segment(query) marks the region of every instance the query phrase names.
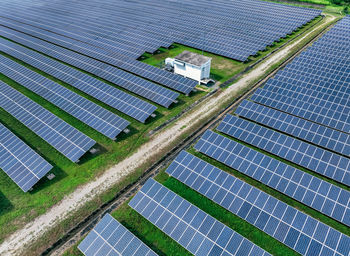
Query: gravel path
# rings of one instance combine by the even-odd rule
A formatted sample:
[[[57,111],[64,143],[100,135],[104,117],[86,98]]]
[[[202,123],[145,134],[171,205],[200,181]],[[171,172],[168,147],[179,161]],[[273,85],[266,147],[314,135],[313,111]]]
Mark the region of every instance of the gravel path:
[[[95,180],[81,186],[44,214],[40,216],[7,238],[0,246],[0,255],[25,255],[22,253],[25,249],[27,244],[36,240],[45,232],[49,230],[52,226],[58,223],[69,214],[83,205],[94,196],[104,192],[117,183],[124,177],[145,163],[151,158],[164,150],[169,145],[179,139],[182,134],[191,130],[193,126],[203,118],[214,115],[220,108],[220,103],[233,99],[238,91],[244,88],[264,74],[270,66],[280,61],[288,55],[293,47],[300,43],[301,40],[309,34],[304,35],[306,36],[300,38],[296,41],[272,55],[244,76],[237,82],[222,92],[209,98],[200,104],[194,109],[179,119],[170,127],[158,133],[148,142],[140,147],[137,152],[113,167],[107,170]],[[335,17],[327,17],[326,19],[329,23]],[[320,26],[316,26],[312,31],[316,30]]]

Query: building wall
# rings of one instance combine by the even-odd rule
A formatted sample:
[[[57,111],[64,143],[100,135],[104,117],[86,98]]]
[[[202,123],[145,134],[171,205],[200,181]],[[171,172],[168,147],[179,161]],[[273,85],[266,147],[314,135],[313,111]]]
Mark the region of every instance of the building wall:
[[[201,79],[201,80],[207,78],[211,77],[210,76],[210,71],[211,61],[210,59],[207,63],[202,66]]]
[[[200,82],[203,78],[208,78],[210,75],[210,61],[205,64],[201,67],[200,67],[186,63],[183,63],[175,60],[174,63],[174,73],[182,75],[182,76],[190,78]]]

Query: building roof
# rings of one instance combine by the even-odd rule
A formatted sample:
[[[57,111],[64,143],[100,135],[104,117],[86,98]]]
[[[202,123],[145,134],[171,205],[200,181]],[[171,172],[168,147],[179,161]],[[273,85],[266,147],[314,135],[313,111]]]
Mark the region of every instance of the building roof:
[[[197,66],[201,66],[211,60],[211,58],[195,53],[187,51],[183,51],[183,52],[175,57],[175,60],[181,61],[187,63]]]

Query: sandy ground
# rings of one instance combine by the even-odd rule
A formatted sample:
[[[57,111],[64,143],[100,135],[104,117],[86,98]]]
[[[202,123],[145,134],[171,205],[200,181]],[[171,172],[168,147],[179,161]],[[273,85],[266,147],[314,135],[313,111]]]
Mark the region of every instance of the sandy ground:
[[[148,142],[139,148],[137,152],[108,170],[102,175],[95,180],[83,185],[67,196],[59,203],[51,208],[48,212],[40,216],[7,238],[0,246],[0,255],[24,255],[23,252],[27,244],[36,240],[45,232],[75,210],[83,205],[94,196],[105,191],[146,162],[150,158],[163,150],[168,145],[178,139],[182,134],[191,129],[192,126],[202,118],[212,116],[215,112],[219,110],[219,104],[233,98],[237,92],[251,83],[263,75],[270,66],[280,61],[287,56],[291,49],[299,43],[307,34],[293,43],[277,52],[264,61],[234,84],[219,94],[210,98],[182,117],[172,126],[158,133]],[[334,19],[334,17],[327,17],[328,21]],[[313,30],[318,29],[317,25]]]

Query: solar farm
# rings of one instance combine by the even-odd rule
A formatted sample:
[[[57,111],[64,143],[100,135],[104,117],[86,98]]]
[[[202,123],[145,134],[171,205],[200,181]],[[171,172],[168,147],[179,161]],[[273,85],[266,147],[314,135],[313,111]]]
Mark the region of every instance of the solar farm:
[[[350,107],[349,103],[350,69],[350,16],[324,12],[318,9],[258,0],[228,1],[116,0],[56,0],[4,0],[0,7],[0,255],[84,255],[89,256],[128,255],[264,256],[273,255],[350,256]],[[168,58],[185,51],[203,55],[211,61],[212,69],[209,84],[184,76],[165,65]]]

